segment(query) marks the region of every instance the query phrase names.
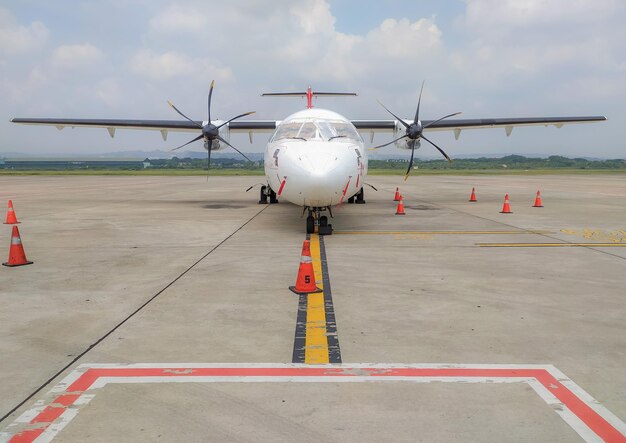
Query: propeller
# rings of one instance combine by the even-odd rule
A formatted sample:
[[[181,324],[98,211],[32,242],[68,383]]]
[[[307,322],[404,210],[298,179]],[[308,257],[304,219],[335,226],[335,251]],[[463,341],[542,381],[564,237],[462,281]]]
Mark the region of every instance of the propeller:
[[[423,130],[436,123],[447,118],[460,114],[462,112],[458,112],[450,114],[428,123],[427,125],[423,125],[419,117],[421,100],[424,84],[422,81],[416,112],[412,123],[408,124],[402,119],[397,116],[380,102],[378,102],[383,108],[400,122],[406,129],[405,134],[387,143],[371,148],[372,150],[382,148],[405,138],[409,139],[408,144],[411,149],[411,155],[407,171],[405,174],[404,181],[406,181],[412,168],[414,159],[415,146],[419,141],[420,139],[424,139],[433,146],[450,162],[453,160],[437,145],[423,135]]]
[[[208,180],[208,173],[210,166],[213,141],[216,140],[232,148],[246,159],[246,160],[251,161],[248,157],[222,137],[220,136],[219,131],[220,128],[237,119],[255,113],[255,111],[247,112],[236,116],[222,123],[218,126],[214,125],[211,120],[211,104],[214,87],[214,79],[211,83],[208,98],[208,119],[207,124],[203,125],[200,123],[191,119],[178,109],[172,102],[168,100],[168,105],[181,116],[195,125],[201,130],[201,134],[193,139],[177,147],[170,150],[170,152],[177,150],[201,139],[204,139],[205,143],[204,147],[207,149],[207,182]]]

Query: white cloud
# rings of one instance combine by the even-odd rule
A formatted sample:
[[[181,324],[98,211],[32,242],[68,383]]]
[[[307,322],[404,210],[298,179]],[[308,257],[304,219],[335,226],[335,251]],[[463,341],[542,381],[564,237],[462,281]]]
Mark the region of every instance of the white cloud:
[[[19,24],[15,18],[9,11],[4,8],[0,7],[0,54],[7,54],[7,55],[24,53],[43,46],[47,40],[49,32],[46,26],[41,21],[35,21],[26,26]]]
[[[95,96],[108,106],[113,107],[124,104],[127,98],[124,94],[123,89],[115,78],[106,78],[96,83],[94,90]]]
[[[158,32],[176,32],[193,33],[205,29],[210,25],[208,15],[201,9],[189,5],[183,6],[176,3],[170,5],[162,10],[155,16],[149,20],[149,25],[152,30]]]
[[[100,63],[104,59],[104,55],[100,49],[89,43],[82,43],[84,44],[63,45],[56,48],[52,53],[50,62],[53,67],[65,69],[73,69],[87,67]]]
[[[172,79],[178,77],[191,77],[195,78],[199,76],[205,80],[209,78],[224,80],[231,78],[232,74],[230,68],[221,66],[217,63],[204,58],[191,58],[183,54],[171,51],[157,54],[149,50],[142,50],[135,54],[131,62],[131,70],[138,75],[152,79],[162,81]]]
[[[225,117],[255,108],[258,118],[281,118],[302,106],[304,101],[261,99],[258,94],[267,90],[302,90],[309,83],[314,89],[353,90],[361,96],[355,99],[320,98],[315,105],[334,109],[350,118],[387,118],[375,101],[377,97],[396,113],[413,115],[421,81],[426,80],[423,102],[424,118],[432,118],[460,109],[468,117],[562,114],[608,113],[611,118],[608,124],[594,126],[607,146],[618,146],[610,140],[610,122],[618,122],[626,95],[622,79],[626,64],[626,3],[622,0],[525,0],[466,0],[456,20],[443,1],[434,15],[426,17],[408,7],[405,14],[385,14],[365,28],[359,15],[328,0],[275,0],[270,4],[253,0],[235,0],[215,6],[200,0],[103,0],[91,7],[72,11],[78,21],[98,25],[98,31],[82,28],[79,41],[62,23],[47,19],[45,12],[24,13],[35,8],[20,7],[20,24],[0,8],[0,29],[22,29],[34,36],[38,19],[50,26],[50,37],[44,45],[52,48],[69,42],[89,41],[93,49],[72,44],[26,58],[0,57],[0,103],[9,103],[11,115],[17,106],[41,113],[48,108],[75,115],[163,118],[172,117],[164,103],[170,97],[189,115],[200,116],[206,114],[206,93],[211,79],[217,80],[215,112]],[[477,131],[480,140],[503,140],[501,132]],[[63,1],[54,8],[56,17],[70,12]],[[518,136],[505,139],[519,147],[525,146],[526,138]],[[569,128],[550,139],[560,142],[571,133]],[[584,149],[584,142],[570,139],[569,143]],[[20,47],[34,51],[33,40],[22,39],[31,43]],[[87,76],[83,69],[96,66]]]
[[[441,39],[442,33],[434,22],[430,19],[422,19],[412,22],[406,18],[398,20],[390,18],[384,20],[378,27],[368,33],[366,39],[366,47],[368,56],[378,56],[382,58],[398,58],[414,59],[422,54],[438,48],[441,43]]]
[[[465,16],[465,22],[470,27],[489,32],[508,29],[512,27],[524,27],[563,24],[573,25],[578,24],[583,25],[604,20],[619,11],[623,11],[623,2],[619,0],[596,0],[592,2],[585,0],[465,0],[467,4]]]
[[[484,90],[523,88],[527,84],[532,84],[534,94],[551,94],[566,82],[575,82],[594,73],[608,76],[618,70],[626,52],[626,32],[621,24],[626,10],[626,3],[619,0],[600,0],[592,2],[580,0],[466,0],[467,7],[464,15],[458,20],[458,24],[467,36],[466,42],[453,50],[449,58],[450,66],[465,77],[474,87]],[[567,101],[572,96],[564,95],[560,99]]]
[[[335,18],[331,13],[329,4],[323,0],[310,0],[305,2],[295,3],[289,10],[290,14],[296,19],[300,27],[303,31],[304,35],[308,35],[324,33],[332,33],[335,29]]]

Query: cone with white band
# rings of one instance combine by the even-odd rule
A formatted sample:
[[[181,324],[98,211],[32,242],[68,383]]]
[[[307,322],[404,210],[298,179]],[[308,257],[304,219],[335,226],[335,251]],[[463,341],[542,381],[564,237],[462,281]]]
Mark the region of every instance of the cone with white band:
[[[399,189],[397,186],[395,193],[394,200],[392,201],[400,201],[401,197],[402,199],[400,192],[399,193]]]
[[[400,198],[395,215],[405,215],[403,200],[402,196],[400,196]]]
[[[20,223],[17,219],[14,210],[12,202],[12,200],[8,200],[8,209],[6,217],[6,222],[5,220],[4,224],[16,224]]]
[[[510,206],[508,193],[507,195],[506,193],[502,211],[500,211],[500,213],[504,213],[507,214],[512,213]]]
[[[25,254],[18,228],[17,226],[13,226],[9,256],[8,261],[2,264],[3,266],[12,267],[32,264],[33,262],[27,260]]]
[[[299,268],[295,287],[290,285],[289,289],[296,294],[305,294],[323,292],[316,285],[315,275],[310,250],[310,240],[304,240]]]

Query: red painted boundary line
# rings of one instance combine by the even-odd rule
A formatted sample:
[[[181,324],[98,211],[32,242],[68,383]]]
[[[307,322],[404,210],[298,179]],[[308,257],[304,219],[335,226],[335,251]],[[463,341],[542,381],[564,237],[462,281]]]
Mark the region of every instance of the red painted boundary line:
[[[370,377],[383,379],[387,377],[426,378],[520,378],[537,380],[542,386],[562,403],[591,430],[605,442],[626,442],[626,437],[545,369],[441,368],[429,368],[391,367],[387,368],[347,367],[334,368],[322,367],[282,367],[184,368],[179,367],[141,368],[123,368],[90,368],[66,388],[65,392],[61,395],[30,421],[34,428],[25,430],[13,436],[8,442],[13,443],[32,442],[38,437],[75,402],[84,392],[88,390],[101,378],[108,378],[191,377],[264,377],[269,378],[290,377],[294,378],[303,377]]]

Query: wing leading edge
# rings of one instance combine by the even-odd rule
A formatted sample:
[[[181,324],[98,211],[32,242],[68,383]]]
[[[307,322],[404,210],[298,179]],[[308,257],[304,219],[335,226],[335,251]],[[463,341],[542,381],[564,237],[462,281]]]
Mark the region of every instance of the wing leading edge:
[[[54,126],[60,130],[66,127],[94,127],[107,129],[113,138],[116,129],[159,130],[165,140],[169,131],[184,132],[196,132],[203,122],[199,121],[195,122],[175,120],[143,120],[121,119],[76,119],[54,118],[13,118],[11,122],[21,124]],[[575,116],[573,117],[545,117],[511,118],[455,119],[443,120],[429,125],[433,120],[423,120],[422,124],[427,127],[424,131],[454,131],[456,139],[462,130],[483,128],[504,127],[508,136],[515,126],[547,126],[552,125],[559,128],[567,124],[592,123],[606,120],[606,116]],[[248,120],[244,121],[234,121],[228,124],[229,131],[239,133],[272,132],[280,122],[275,120]],[[351,120],[357,129],[364,132],[392,132],[403,128],[397,120]],[[410,119],[404,122],[411,123]]]
[[[520,126],[547,126],[552,125],[559,128],[567,124],[590,123],[608,120],[605,116],[574,116],[572,117],[539,117],[517,118],[494,118],[472,119],[446,119],[432,124],[433,120],[422,120],[422,124],[426,127],[423,131],[454,131],[456,139],[459,137],[461,130],[483,128],[504,127],[508,136],[512,131],[513,127]],[[390,132],[405,129],[397,120],[353,120],[352,122],[358,130],[366,132]],[[412,120],[404,120],[407,124],[411,124]]]
[[[66,127],[74,128],[76,127],[105,128],[113,138],[116,129],[155,130],[160,131],[164,140],[166,139],[168,131],[183,132],[198,132],[204,121],[158,120],[107,119],[76,119],[54,118],[13,118],[10,122],[21,124],[54,126],[60,130]],[[235,132],[267,132],[275,130],[278,121],[271,121],[233,121],[228,124],[229,130]]]

